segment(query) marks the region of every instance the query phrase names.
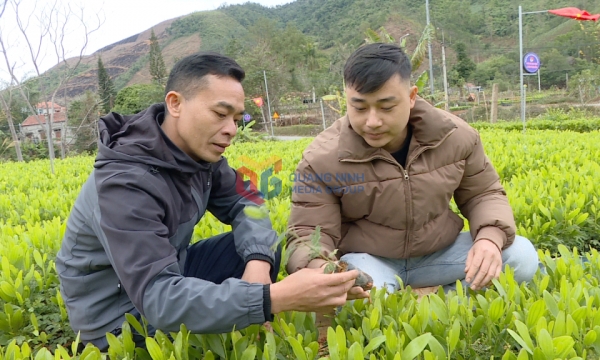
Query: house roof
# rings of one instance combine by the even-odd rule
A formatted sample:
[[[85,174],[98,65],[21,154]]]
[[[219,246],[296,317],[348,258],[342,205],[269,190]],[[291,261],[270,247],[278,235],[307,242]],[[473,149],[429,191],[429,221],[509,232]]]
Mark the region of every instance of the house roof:
[[[53,103],[49,101],[47,102],[41,102],[36,104],[36,108],[40,109],[45,108],[51,107],[52,108],[64,108],[64,107],[56,103]]]
[[[39,125],[38,120],[38,116],[42,124],[46,124],[46,119],[50,116],[46,114],[44,115],[32,115],[26,118],[21,125],[22,126],[30,126]],[[60,112],[55,112],[54,115],[53,119],[53,123],[58,123],[67,121],[66,120],[66,113]]]

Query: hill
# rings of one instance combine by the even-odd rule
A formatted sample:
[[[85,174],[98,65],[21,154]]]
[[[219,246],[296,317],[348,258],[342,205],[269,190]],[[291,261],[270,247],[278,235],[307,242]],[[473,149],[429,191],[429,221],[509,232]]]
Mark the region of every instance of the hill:
[[[268,71],[271,77],[277,78],[273,88],[306,92],[314,88],[321,93],[328,92],[332,86],[341,86],[340,73],[343,61],[363,41],[367,28],[378,29],[383,26],[396,40],[407,34],[407,46],[409,50],[415,47],[426,24],[425,0],[297,0],[291,3],[273,8],[267,8],[255,3],[225,6],[213,11],[197,12],[183,17],[167,20],[152,27],[162,48],[167,70],[178,59],[199,50],[215,50],[235,57],[248,71],[248,86],[251,92],[261,93],[262,70]],[[590,0],[431,0],[430,4],[431,20],[437,30],[433,43],[434,73],[441,74],[441,40],[443,31],[448,49],[448,61],[450,69],[454,63],[454,44],[465,43],[469,58],[478,64],[483,64],[473,76],[478,83],[490,80],[503,64],[510,63],[502,74],[507,82],[512,81],[519,68],[513,66],[518,60],[518,6],[522,4],[524,11],[530,11],[572,6],[600,12],[600,3]],[[526,49],[566,59],[552,69],[542,69],[549,82],[553,74],[560,72],[559,81],[564,78],[564,72],[581,70],[581,64],[600,63],[600,27],[595,24],[585,24],[546,14],[524,16],[524,37]],[[100,55],[118,90],[128,85],[150,82],[148,60],[150,28],[141,33],[107,46],[84,58],[80,73],[70,81],[62,93],[69,99],[76,98],[87,90],[95,91],[97,86],[96,61]]]

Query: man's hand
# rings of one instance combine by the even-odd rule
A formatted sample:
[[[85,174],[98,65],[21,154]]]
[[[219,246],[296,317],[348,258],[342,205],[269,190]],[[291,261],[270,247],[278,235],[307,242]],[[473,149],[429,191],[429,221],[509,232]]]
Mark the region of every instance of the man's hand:
[[[257,260],[250,260],[246,265],[242,280],[252,283],[270,284],[272,283],[270,275],[271,268],[271,264],[265,261]]]
[[[361,287],[357,286],[353,286],[347,293],[347,300],[352,300],[368,298],[370,297],[370,294]],[[315,259],[310,262],[307,267],[312,268],[324,269],[328,262],[324,260],[319,259]],[[334,263],[339,264],[339,260]]]
[[[466,275],[466,282],[470,284],[473,290],[479,290],[490,283],[494,278],[498,278],[502,269],[502,256],[498,248],[491,240],[486,239],[482,239],[475,242],[468,254],[467,258],[465,271]]]
[[[370,297],[370,293],[359,286],[353,286],[348,292],[347,296],[347,300],[352,300],[369,298]]]
[[[339,306],[343,306],[348,299],[348,293],[353,286],[355,281],[359,274],[356,270],[339,273],[329,274],[324,274],[322,269],[314,269],[304,268],[286,277],[285,279],[270,286],[271,302],[273,314],[286,311],[296,311],[326,313]]]

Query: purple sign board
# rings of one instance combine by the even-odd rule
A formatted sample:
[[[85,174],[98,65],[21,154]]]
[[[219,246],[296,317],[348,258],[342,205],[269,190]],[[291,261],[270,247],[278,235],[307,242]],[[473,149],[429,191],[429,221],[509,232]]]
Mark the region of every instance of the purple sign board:
[[[244,113],[243,120],[244,122],[248,122],[252,119],[251,115],[246,113],[245,115]]]
[[[530,52],[525,55],[523,61],[523,66],[526,71],[530,73],[536,73],[539,69],[541,65],[541,63],[538,55],[534,53]]]

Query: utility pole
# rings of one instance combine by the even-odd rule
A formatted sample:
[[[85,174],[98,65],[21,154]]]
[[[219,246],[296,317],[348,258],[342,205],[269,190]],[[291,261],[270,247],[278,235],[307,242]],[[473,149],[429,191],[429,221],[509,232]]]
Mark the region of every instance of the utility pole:
[[[274,132],[272,119],[271,114],[271,110],[269,96],[267,81],[266,72],[267,71],[263,70],[264,79],[265,83],[265,87],[267,99],[268,110],[270,127],[271,127],[271,136],[274,137]]]
[[[428,40],[428,51],[429,59],[430,77],[429,75],[430,81],[430,88],[431,94],[433,97],[434,92],[434,88],[433,67],[433,62],[432,55],[431,40]],[[426,12],[427,26],[430,26],[429,7],[429,0],[426,0]]]
[[[521,119],[523,123],[523,131],[525,131],[525,120],[526,110],[525,108],[526,104],[525,97],[525,93],[523,81],[524,76],[523,71],[523,47],[522,24],[522,6],[519,6],[518,10],[519,18],[519,34],[520,66],[520,81],[521,103]]]
[[[449,100],[448,91],[447,72],[446,67],[445,46],[445,42],[444,33],[442,29],[442,38],[443,36],[442,45],[442,50],[443,72],[444,88],[445,104],[445,110],[449,112]]]

